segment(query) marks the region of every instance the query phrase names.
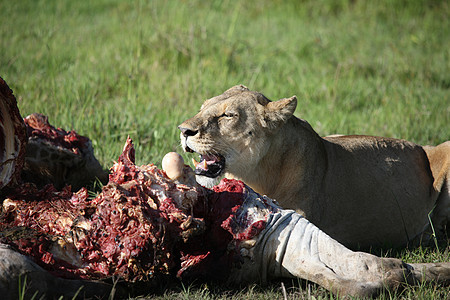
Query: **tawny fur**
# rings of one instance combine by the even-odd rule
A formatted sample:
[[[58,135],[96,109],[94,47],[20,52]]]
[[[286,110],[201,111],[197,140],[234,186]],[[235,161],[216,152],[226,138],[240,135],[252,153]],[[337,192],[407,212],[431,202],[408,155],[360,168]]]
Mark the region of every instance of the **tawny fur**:
[[[386,247],[395,247],[429,241],[432,235],[429,216],[437,236],[447,236],[450,217],[450,196],[449,192],[450,176],[450,141],[437,146],[421,146],[404,140],[367,136],[333,136],[321,138],[307,122],[293,116],[298,101],[295,96],[272,102],[260,93],[248,90],[244,85],[232,87],[221,95],[206,100],[198,114],[182,123],[179,128],[189,128],[191,135],[181,134],[182,144],[200,154],[222,154],[226,160],[225,176],[242,180],[256,191],[275,199],[284,207],[295,209],[335,239],[353,248]]]

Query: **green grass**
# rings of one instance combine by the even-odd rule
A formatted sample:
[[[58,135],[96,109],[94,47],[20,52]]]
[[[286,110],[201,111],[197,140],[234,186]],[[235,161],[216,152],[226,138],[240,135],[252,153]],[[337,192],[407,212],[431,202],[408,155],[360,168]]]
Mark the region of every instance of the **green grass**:
[[[16,95],[22,115],[38,112],[46,114],[54,125],[68,129],[74,129],[93,140],[96,155],[106,168],[118,157],[128,134],[134,139],[138,164],[153,162],[159,165],[163,155],[169,151],[182,151],[179,145],[177,125],[195,113],[205,99],[221,93],[232,85],[242,83],[274,100],[296,94],[300,101],[295,115],[308,120],[321,135],[357,133],[402,138],[421,144],[437,144],[450,139],[450,14],[448,1],[347,1],[343,0],[289,1],[105,1],[76,1],[56,0],[14,1],[0,0],[0,76],[5,79]],[[195,287],[191,290],[168,290],[161,298],[208,298],[224,297],[269,299],[282,297],[280,285],[266,287],[250,287],[241,292],[222,291],[218,288]],[[395,255],[416,261],[432,259],[449,261],[448,244],[439,252],[406,251]],[[445,298],[447,290],[433,287],[417,287],[395,297],[402,298]],[[309,290],[295,285],[288,292],[290,298],[330,298],[329,293],[315,287]]]

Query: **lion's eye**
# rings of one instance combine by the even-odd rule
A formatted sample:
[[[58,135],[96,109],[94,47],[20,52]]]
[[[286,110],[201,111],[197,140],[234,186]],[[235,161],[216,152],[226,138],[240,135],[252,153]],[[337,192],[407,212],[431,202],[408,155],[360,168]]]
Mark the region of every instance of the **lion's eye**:
[[[235,113],[230,112],[227,112],[223,113],[223,114],[218,117],[220,118],[232,118],[237,116],[237,114]]]

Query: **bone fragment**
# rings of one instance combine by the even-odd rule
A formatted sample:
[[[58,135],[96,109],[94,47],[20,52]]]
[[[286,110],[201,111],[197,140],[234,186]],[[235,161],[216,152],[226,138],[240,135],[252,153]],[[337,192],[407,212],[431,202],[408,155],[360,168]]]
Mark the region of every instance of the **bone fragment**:
[[[162,167],[165,172],[170,179],[175,180],[179,178],[183,175],[184,161],[184,160],[181,155],[175,152],[168,152],[164,157],[162,161]]]

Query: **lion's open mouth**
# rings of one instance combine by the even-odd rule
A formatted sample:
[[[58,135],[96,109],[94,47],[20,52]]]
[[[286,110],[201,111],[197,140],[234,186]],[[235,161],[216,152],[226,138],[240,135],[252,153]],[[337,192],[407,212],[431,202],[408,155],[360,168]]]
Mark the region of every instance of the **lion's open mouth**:
[[[225,167],[225,158],[221,155],[206,154],[208,155],[200,155],[200,162],[197,162],[194,158],[193,161],[195,167],[194,171],[196,175],[200,175],[212,178],[216,178],[221,174]]]

